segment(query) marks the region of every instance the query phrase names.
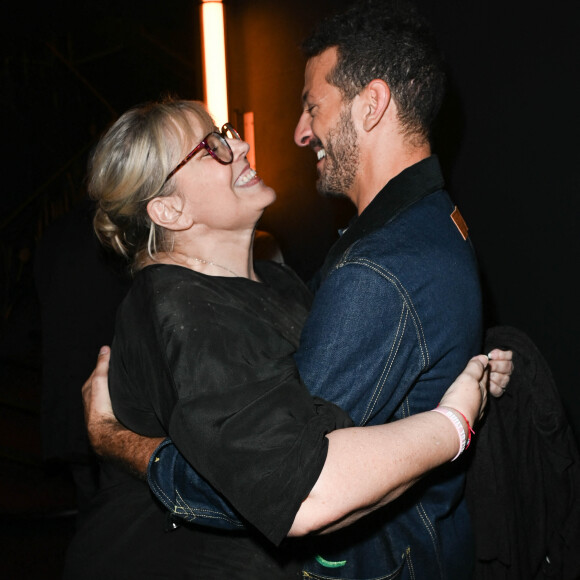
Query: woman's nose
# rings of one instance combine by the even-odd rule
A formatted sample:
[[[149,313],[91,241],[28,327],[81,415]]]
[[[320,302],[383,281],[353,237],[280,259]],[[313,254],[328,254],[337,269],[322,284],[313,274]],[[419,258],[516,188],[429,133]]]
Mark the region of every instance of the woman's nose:
[[[248,143],[240,139],[229,139],[228,141],[231,148],[234,154],[234,157],[237,158],[245,157],[250,149],[250,147]]]

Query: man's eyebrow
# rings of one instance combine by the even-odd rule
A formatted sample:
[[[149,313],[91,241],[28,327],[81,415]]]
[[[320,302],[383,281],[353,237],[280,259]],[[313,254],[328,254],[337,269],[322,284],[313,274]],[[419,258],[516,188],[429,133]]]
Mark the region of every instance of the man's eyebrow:
[[[306,103],[309,97],[309,92],[307,89],[302,95],[302,98],[301,98],[303,106]]]

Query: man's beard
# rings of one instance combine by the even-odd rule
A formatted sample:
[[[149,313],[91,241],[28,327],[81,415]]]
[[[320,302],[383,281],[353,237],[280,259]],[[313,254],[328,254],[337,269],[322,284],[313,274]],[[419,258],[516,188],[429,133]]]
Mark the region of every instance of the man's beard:
[[[328,132],[325,149],[326,156],[323,169],[317,181],[317,188],[320,193],[326,196],[346,197],[353,184],[358,171],[359,161],[357,137],[351,114],[351,107],[345,107],[341,113],[336,126]]]

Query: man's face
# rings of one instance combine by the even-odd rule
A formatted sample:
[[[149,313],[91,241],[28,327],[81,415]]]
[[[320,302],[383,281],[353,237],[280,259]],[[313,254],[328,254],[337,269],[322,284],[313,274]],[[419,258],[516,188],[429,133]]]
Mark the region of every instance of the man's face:
[[[319,178],[317,182],[317,188],[321,193],[330,195],[349,196],[356,178],[359,164],[356,132],[351,115],[351,103],[345,104],[338,88],[328,83],[326,78],[335,65],[337,57],[336,48],[330,48],[307,62],[305,74],[305,84],[302,96],[303,104],[303,111],[295,131],[295,142],[300,146],[310,146],[316,153],[318,158],[317,167]]]

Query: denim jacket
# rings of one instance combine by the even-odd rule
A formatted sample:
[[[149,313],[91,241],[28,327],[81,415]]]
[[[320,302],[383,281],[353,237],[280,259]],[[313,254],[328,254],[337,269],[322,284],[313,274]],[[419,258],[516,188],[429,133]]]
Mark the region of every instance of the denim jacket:
[[[350,414],[357,426],[381,424],[434,408],[471,356],[481,350],[481,299],[476,259],[464,225],[446,191],[437,158],[433,156],[413,165],[391,180],[333,246],[318,277],[315,298],[295,358],[303,380],[313,394],[336,403]],[[305,560],[303,577],[355,579],[402,578],[456,579],[469,578],[473,562],[473,546],[469,518],[463,497],[464,471],[461,460],[434,471],[395,502],[337,533],[300,540]],[[224,528],[236,515],[221,498],[210,505],[206,495],[191,490],[196,476],[168,441],[161,446],[150,462],[149,478],[153,491],[176,514],[201,523],[215,517]]]

